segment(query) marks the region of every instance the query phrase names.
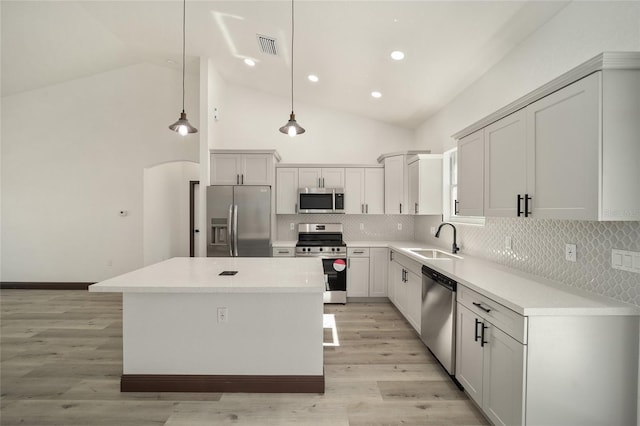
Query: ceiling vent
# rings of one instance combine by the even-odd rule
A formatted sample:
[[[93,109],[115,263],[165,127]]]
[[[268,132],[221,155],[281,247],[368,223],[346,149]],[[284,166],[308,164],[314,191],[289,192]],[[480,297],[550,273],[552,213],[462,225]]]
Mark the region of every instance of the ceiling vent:
[[[266,54],[277,56],[278,54],[276,43],[276,39],[275,38],[257,34],[258,44],[259,42],[260,51]]]

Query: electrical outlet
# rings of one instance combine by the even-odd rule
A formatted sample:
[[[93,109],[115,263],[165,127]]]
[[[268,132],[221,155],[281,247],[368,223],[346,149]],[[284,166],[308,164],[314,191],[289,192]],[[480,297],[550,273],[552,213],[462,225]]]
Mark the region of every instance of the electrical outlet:
[[[228,308],[224,307],[218,307],[217,310],[217,315],[218,323],[227,323],[228,321]]]
[[[511,236],[506,236],[505,239],[504,245],[506,250],[511,250],[512,248],[512,240]]]
[[[402,230],[402,225],[403,224],[399,223],[397,224],[397,228],[399,231]]]
[[[431,228],[430,226],[430,231],[431,235],[435,235],[436,231],[436,228],[432,226]]]
[[[359,224],[359,228],[361,231],[364,230],[364,225],[365,224],[361,223]]]
[[[295,225],[294,223],[290,223],[290,230],[293,231],[295,230]]]
[[[577,255],[576,251],[577,249],[576,244],[565,244],[565,258],[567,261],[576,262],[577,258]]]

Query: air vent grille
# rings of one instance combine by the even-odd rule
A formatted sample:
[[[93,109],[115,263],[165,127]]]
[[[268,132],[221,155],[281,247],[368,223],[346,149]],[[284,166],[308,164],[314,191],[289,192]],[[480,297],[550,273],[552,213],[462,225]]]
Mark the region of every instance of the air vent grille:
[[[260,51],[264,53],[276,56],[278,55],[277,47],[275,38],[257,34],[258,44],[259,42]]]

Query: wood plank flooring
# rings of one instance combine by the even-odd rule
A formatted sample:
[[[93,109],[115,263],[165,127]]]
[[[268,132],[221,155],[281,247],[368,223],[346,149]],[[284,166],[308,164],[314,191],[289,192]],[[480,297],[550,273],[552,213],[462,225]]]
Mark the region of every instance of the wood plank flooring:
[[[413,330],[392,305],[387,303],[335,305],[325,305],[325,312],[335,316],[339,346],[325,346],[326,394],[157,393],[120,393],[119,384],[122,367],[122,302],[120,294],[90,293],[86,291],[4,290],[0,293],[1,324],[0,381],[0,425],[56,425],[264,425],[479,425],[488,423],[478,410],[452,382],[422,344]],[[334,342],[331,330],[325,329],[325,342]]]

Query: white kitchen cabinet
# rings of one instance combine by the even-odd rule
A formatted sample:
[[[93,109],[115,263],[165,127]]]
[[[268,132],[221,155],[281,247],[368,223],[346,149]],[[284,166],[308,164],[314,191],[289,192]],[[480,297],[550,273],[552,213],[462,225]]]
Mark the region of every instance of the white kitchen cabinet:
[[[388,248],[370,248],[369,252],[370,256],[369,290],[369,297],[387,297],[388,259]]]
[[[391,260],[389,262],[389,289],[390,299],[415,330],[420,334],[421,320],[421,301],[422,287],[421,264],[412,260],[405,256],[392,251]]]
[[[484,130],[485,149],[484,154],[484,215],[498,217],[514,217],[518,215],[518,205],[522,214],[524,214],[524,198],[527,193],[527,159],[526,116],[524,110],[520,110],[488,126]]]
[[[345,170],[345,214],[384,214],[384,169],[380,167],[347,167]]]
[[[358,254],[359,249],[355,249],[355,253],[348,254],[347,263],[348,261],[347,280],[347,297],[369,297],[369,283],[370,261],[367,248],[366,256]],[[359,250],[364,253],[364,249]],[[354,250],[349,248],[348,251]]]
[[[293,247],[281,247],[273,246],[272,249],[272,257],[295,257],[295,248]]]
[[[484,129],[481,129],[471,134],[464,137],[458,141],[458,149],[457,153],[458,159],[457,191],[458,191],[456,203],[457,209],[456,213],[461,216],[484,216],[484,156],[485,148]]]
[[[279,160],[279,156],[274,152],[223,152],[211,151],[210,158],[211,180],[211,185],[274,185],[274,172],[275,162]]]
[[[307,187],[312,188],[344,188],[345,184],[345,168],[327,168],[301,167],[299,170],[299,180],[298,182],[299,188],[303,188]]]
[[[407,184],[406,155],[387,156],[384,160],[384,176],[385,214],[408,214],[407,201]]]
[[[534,91],[455,135],[459,139],[458,196],[460,215],[479,215],[480,194],[484,195],[485,216],[530,217],[545,219],[614,221],[619,220],[640,221],[640,192],[637,187],[640,177],[638,136],[640,129],[640,78],[637,53],[605,52]],[[484,191],[478,186],[484,181]],[[473,209],[467,209],[472,199]]]
[[[297,214],[298,178],[298,167],[280,167],[276,169],[276,214]]]
[[[419,215],[438,215],[442,214],[442,155],[427,154],[413,156],[409,161],[408,168],[408,208],[410,214]]]
[[[524,319],[506,308],[460,285],[458,289],[461,297],[457,304],[456,343],[456,377],[469,395],[480,407],[491,421],[497,425],[524,425],[525,406],[524,401],[526,353],[525,349],[526,345],[516,340],[494,324],[506,324],[506,329],[521,329]]]

